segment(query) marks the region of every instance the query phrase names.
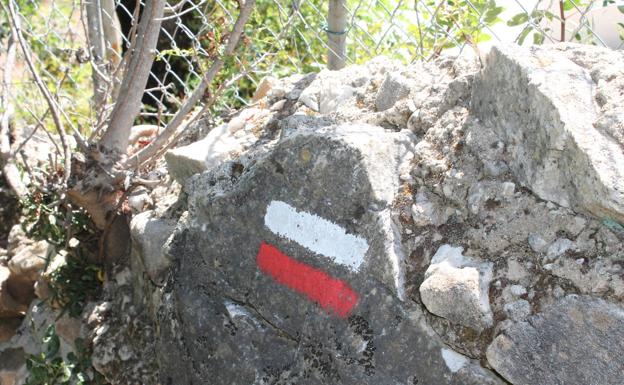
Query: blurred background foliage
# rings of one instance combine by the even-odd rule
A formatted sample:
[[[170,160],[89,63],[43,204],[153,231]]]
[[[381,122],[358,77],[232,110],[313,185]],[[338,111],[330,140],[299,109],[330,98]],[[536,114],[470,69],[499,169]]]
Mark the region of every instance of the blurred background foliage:
[[[422,60],[431,60],[448,50],[458,53],[464,50],[477,50],[477,44],[500,39],[492,30],[500,24],[517,29],[516,42],[542,44],[557,38],[561,12],[581,14],[581,22],[588,9],[616,4],[616,0],[511,1],[506,0],[346,0],[348,23],[345,32],[347,63],[363,63],[375,56],[382,55],[407,63]],[[213,107],[211,115],[217,119],[248,103],[260,79],[266,76],[284,77],[296,73],[317,72],[324,68],[327,55],[327,0],[257,0],[256,8],[246,28],[244,40],[217,78],[211,92],[224,85],[223,95]],[[144,101],[144,111],[137,123],[166,123],[175,109],[200,81],[202,73],[220,51],[237,13],[238,0],[174,0],[170,6],[181,5],[179,15],[164,21],[156,59]],[[90,103],[91,91],[91,65],[89,61],[80,0],[18,0],[22,21],[22,29],[33,51],[36,67],[51,90],[57,94],[72,123],[86,133],[92,130],[95,121]],[[21,60],[13,82],[14,104],[18,106],[15,118],[18,124],[52,126],[47,108]],[[586,27],[573,30],[573,40],[593,44],[599,44],[588,23]],[[131,20],[136,0],[119,0],[117,12]],[[0,35],[5,49],[9,30],[5,14],[0,16]],[[514,15],[505,14],[512,4],[521,11]],[[227,83],[237,76],[237,82]]]

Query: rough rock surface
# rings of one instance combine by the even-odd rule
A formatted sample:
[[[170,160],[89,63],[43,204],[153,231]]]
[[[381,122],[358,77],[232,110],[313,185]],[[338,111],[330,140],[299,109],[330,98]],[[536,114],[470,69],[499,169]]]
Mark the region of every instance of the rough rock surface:
[[[441,354],[445,345],[422,324],[420,311],[403,307],[399,299],[404,294],[403,255],[398,252],[400,239],[392,222],[390,209],[398,187],[398,171],[411,139],[407,134],[386,132],[382,128],[364,125],[339,125],[293,135],[279,144],[268,157],[260,160],[243,175],[232,190],[222,194],[205,189],[211,184],[212,175],[206,174],[189,182],[187,189],[192,213],[185,229],[173,238],[169,254],[185,256],[185,263],[175,266],[177,279],[170,287],[171,293],[164,297],[160,318],[171,320],[162,327],[161,364],[166,378],[175,378],[185,383],[197,382],[210,376],[213,382],[240,384],[286,380],[290,383],[355,383],[365,381],[433,384],[444,378],[450,383],[479,383],[485,371],[473,369],[474,363],[468,363],[460,376],[447,366]],[[259,271],[257,255],[262,242],[269,243],[296,259],[346,282],[359,296],[356,307],[349,313],[324,309],[302,295],[286,288]],[[327,220],[366,240],[368,250],[358,257],[359,268],[334,262],[330,256],[318,255],[324,249],[308,244],[306,248],[270,229],[292,219],[286,211],[277,212],[274,224],[267,213],[276,202],[285,202],[299,212],[306,212]],[[348,252],[347,246],[337,242],[332,247]],[[168,358],[173,352],[182,359],[173,362]],[[404,346],[421,346],[411,352]],[[498,383],[492,375],[486,383]]]
[[[16,299],[13,296],[9,289],[9,282],[11,271],[6,267],[0,265],[0,318],[16,317],[22,314],[26,310],[26,306],[22,304]]]
[[[0,384],[14,385],[15,384],[24,383],[26,371],[25,365],[25,361],[23,349],[19,348],[10,348],[8,349],[3,349],[0,353]]]
[[[510,46],[503,48],[497,47],[489,54],[486,68],[477,78],[473,91],[473,111],[478,118],[490,126],[504,142],[511,161],[509,165],[518,180],[543,199],[555,202],[563,206],[587,211],[597,216],[624,222],[624,170],[621,166],[624,162],[622,127],[612,120],[617,116],[612,109],[600,111],[598,95],[595,90],[598,85],[600,92],[609,87],[602,84],[622,75],[622,65],[614,68],[608,79],[598,79],[597,85],[590,71],[596,67],[578,65],[555,50],[536,47],[527,52],[524,48]]]
[[[447,57],[407,67],[380,57],[364,65],[265,82],[254,108],[225,124],[237,133],[239,150],[202,167],[182,169],[183,193],[168,207],[135,217],[135,244],[129,270],[117,271],[105,290],[107,299],[93,311],[94,363],[115,384],[142,383],[289,384],[512,384],[517,385],[621,383],[621,328],[624,297],[624,229],[622,218],[622,133],[624,54],[594,47],[563,45],[532,48],[494,48],[484,63]],[[151,221],[177,222],[172,234],[140,224]],[[151,274],[145,260],[160,261],[157,275]],[[151,197],[156,206],[163,200]]]
[[[12,273],[21,277],[34,283],[38,278],[45,265],[46,258],[51,254],[51,245],[45,241],[39,241],[22,248],[8,261],[8,266]]]
[[[6,342],[13,336],[21,324],[22,322],[22,317],[14,317],[10,318],[0,318],[0,343]]]
[[[135,255],[141,256],[141,262],[150,280],[157,284],[162,284],[163,276],[170,264],[170,261],[164,251],[165,244],[175,228],[176,221],[166,220],[159,218],[153,218],[153,211],[146,211],[134,217],[131,223],[131,231],[133,238],[133,247],[141,248]]]
[[[527,322],[519,322],[508,328],[492,342],[487,351],[488,362],[505,378],[513,384],[620,384],[622,380],[621,375],[624,371],[624,347],[622,343],[624,339],[624,312],[620,306],[583,296],[570,295],[563,298],[537,315],[532,316]]]

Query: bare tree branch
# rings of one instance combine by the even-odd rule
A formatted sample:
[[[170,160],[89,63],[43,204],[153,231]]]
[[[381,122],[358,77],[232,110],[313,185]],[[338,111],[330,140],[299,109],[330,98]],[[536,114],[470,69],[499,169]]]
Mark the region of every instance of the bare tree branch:
[[[11,79],[15,65],[16,51],[16,42],[12,33],[7,41],[7,48],[2,81],[2,92],[0,96],[0,106],[2,109],[2,115],[0,118],[0,164],[2,167],[2,172],[5,180],[11,189],[19,198],[22,198],[28,193],[20,177],[19,171],[15,165],[11,152],[10,133],[10,119],[13,112],[13,106],[9,98],[11,86]]]
[[[42,80],[34,65],[30,56],[31,53],[21,33],[20,26],[20,21],[16,14],[14,0],[9,0],[8,5],[11,24],[11,30],[13,35],[19,43],[25,60],[38,88],[43,95],[49,107],[62,144],[65,159],[64,180],[66,183],[69,178],[71,167],[71,150],[68,145],[65,136],[64,126],[59,113],[60,109],[47,86]],[[6,10],[6,6],[2,2],[2,7]]]
[[[106,49],[106,55],[110,67],[108,72],[112,72],[120,63],[122,55],[122,39],[120,22],[116,12],[115,11],[115,0],[100,0],[102,7],[102,18],[104,37],[104,41]]]
[[[13,71],[15,64],[16,46],[14,37],[12,33],[7,42],[7,50],[3,74],[2,87],[2,93],[0,96],[0,106],[2,109],[2,115],[0,118],[0,162],[5,162],[7,161],[11,151],[10,140],[10,118],[13,112],[13,106],[9,99],[9,95],[11,87],[11,80]]]
[[[140,19],[137,36],[137,43],[130,60],[128,69],[124,75],[124,79],[120,87],[120,93],[110,118],[108,127],[100,142],[104,147],[120,154],[125,154],[128,146],[128,140],[133,123],[140,111],[143,94],[155,55],[156,46],[158,39],[165,2],[164,0],[147,1]]]
[[[92,73],[93,85],[93,107],[96,112],[100,107],[106,103],[106,91],[109,80],[106,74],[105,60],[106,56],[101,4],[101,0],[87,0],[85,3],[87,17],[89,52],[93,69]]]
[[[130,30],[127,35],[127,39],[129,40],[129,45],[122,56],[121,61],[112,74],[113,79],[120,82],[122,82],[123,74],[127,72],[131,54],[135,49],[137,40],[136,35],[141,5],[141,1],[136,1],[132,16],[132,21]],[[113,100],[118,100],[121,84],[113,86],[112,97]]]
[[[255,0],[247,0],[242,6],[225,48],[221,57],[216,58],[211,66],[205,74],[201,82],[180,108],[161,134],[140,151],[127,159],[122,164],[123,168],[127,168],[142,164],[158,153],[161,148],[167,145],[170,139],[176,132],[180,126],[194,120],[198,114],[194,114],[189,120],[189,115],[198,103],[204,96],[208,88],[223,66],[226,57],[232,55],[237,45],[244,30],[244,27],[252,11],[255,4]]]

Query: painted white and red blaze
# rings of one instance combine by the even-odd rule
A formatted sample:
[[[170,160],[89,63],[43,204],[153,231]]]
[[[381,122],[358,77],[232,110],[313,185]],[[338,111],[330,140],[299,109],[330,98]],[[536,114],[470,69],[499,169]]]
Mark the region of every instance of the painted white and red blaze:
[[[264,220],[265,226],[275,234],[295,242],[317,255],[322,255],[341,265],[345,266],[354,272],[358,272],[369,246],[365,239],[348,233],[340,226],[326,219],[303,211],[298,211],[283,201],[273,201],[268,205]],[[347,283],[305,263],[300,262],[282,252],[274,246],[262,241],[256,260],[258,266],[262,272],[270,276],[277,282],[305,296],[318,304],[327,312],[346,319],[359,300],[359,296]]]

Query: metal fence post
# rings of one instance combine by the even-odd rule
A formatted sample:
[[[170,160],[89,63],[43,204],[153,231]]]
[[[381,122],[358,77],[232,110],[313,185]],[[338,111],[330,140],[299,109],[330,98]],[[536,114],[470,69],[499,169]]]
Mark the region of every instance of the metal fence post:
[[[329,0],[328,19],[328,27],[326,31],[328,35],[328,68],[331,70],[338,70],[344,67],[346,62],[345,51],[346,39],[347,17],[346,0]]]

